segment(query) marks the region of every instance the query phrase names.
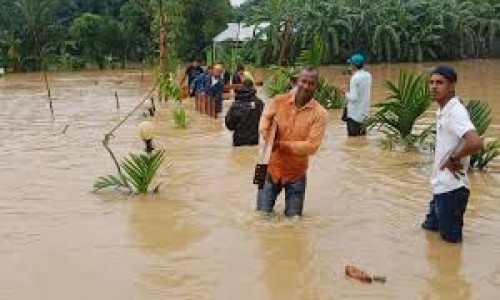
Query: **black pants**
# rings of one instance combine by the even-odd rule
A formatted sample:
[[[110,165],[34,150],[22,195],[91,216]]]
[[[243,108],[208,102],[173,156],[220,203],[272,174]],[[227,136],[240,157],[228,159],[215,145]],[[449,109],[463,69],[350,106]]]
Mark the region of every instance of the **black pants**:
[[[362,123],[360,123],[356,121],[351,118],[347,118],[347,128],[348,136],[357,136],[366,135],[366,132],[363,128]]]
[[[453,243],[462,242],[463,217],[465,213],[470,193],[468,189],[464,187],[460,188],[446,193],[433,195],[433,199],[429,202],[429,211],[422,226],[425,229],[433,231],[439,231],[443,240]]]

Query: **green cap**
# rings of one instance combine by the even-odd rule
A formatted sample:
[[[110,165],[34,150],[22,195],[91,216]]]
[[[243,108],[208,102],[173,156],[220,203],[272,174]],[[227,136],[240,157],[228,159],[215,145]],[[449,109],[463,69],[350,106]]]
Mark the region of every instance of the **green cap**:
[[[347,61],[347,63],[352,64],[356,66],[360,66],[364,65],[365,60],[363,56],[359,54],[353,54]]]

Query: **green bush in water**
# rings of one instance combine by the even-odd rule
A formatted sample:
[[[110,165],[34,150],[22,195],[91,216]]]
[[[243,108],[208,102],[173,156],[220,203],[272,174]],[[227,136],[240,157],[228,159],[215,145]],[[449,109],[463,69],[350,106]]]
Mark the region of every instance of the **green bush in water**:
[[[491,113],[491,109],[487,103],[479,100],[471,100],[467,103],[466,107],[469,113],[471,120],[480,136],[483,137],[488,129],[492,121]],[[496,139],[485,143],[479,153],[471,156],[470,165],[471,168],[476,168],[482,171],[488,164],[491,161],[500,154],[500,139]]]
[[[321,77],[317,91],[315,93],[314,97],[324,108],[329,109],[339,109],[343,107],[343,102],[344,102],[342,94],[338,88],[328,83]]]
[[[389,97],[383,102],[375,104],[374,106],[380,108],[372,117],[366,120],[364,126],[367,128],[378,128],[381,132],[385,134],[387,139],[386,143],[393,145],[393,144],[402,142],[406,149],[414,149],[417,144],[421,144],[433,131],[434,125],[428,127],[419,134],[413,134],[412,131],[415,123],[420,116],[427,110],[431,103],[431,97],[428,88],[428,81],[426,75],[418,75],[402,71],[399,76],[398,83],[387,82],[387,87],[391,93]]]
[[[108,188],[125,189],[138,194],[147,193],[150,185],[164,159],[165,150],[159,150],[149,154],[140,154],[136,155],[131,153],[128,157],[124,158],[120,165],[123,171],[123,174],[103,176],[98,178],[93,187],[95,192]],[[158,190],[158,185],[154,190]]]
[[[273,72],[269,79],[265,83],[265,88],[267,96],[271,98],[279,94],[282,94],[288,92],[288,88],[290,80],[298,71],[298,67],[292,67],[288,68],[277,66],[272,66],[268,69]]]
[[[188,120],[186,111],[182,105],[180,104],[179,104],[174,108],[173,112],[173,115],[174,121],[177,127],[180,128],[187,128],[187,122]]]
[[[175,80],[175,74],[173,73],[167,73],[162,75],[158,70],[156,73],[156,78],[159,89],[160,90],[161,98],[166,100],[167,101],[170,99],[179,100],[181,97],[181,89],[179,85],[174,82]]]

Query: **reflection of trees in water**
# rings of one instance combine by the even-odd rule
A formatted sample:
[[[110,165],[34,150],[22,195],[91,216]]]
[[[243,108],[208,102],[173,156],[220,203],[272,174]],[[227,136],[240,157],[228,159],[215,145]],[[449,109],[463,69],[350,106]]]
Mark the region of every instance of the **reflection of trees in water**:
[[[448,244],[440,240],[438,235],[429,233],[427,235],[428,242],[427,251],[427,260],[434,274],[431,278],[428,279],[429,293],[424,299],[451,299],[456,300],[467,299],[471,299],[471,285],[461,273],[462,261],[462,244]]]
[[[201,238],[202,232],[201,228],[195,226],[190,217],[190,208],[185,203],[177,201],[160,199],[157,195],[147,195],[142,198],[134,199],[130,217],[130,222],[132,229],[133,237],[137,245],[142,249],[153,254],[162,254],[173,251],[179,251],[184,249],[191,243]]]
[[[316,268],[311,267],[315,264],[314,260],[315,255],[308,240],[307,232],[303,229],[286,224],[281,224],[277,227],[263,229],[258,233],[261,241],[261,246],[260,250],[264,260],[264,264],[262,279],[265,283],[268,289],[269,299],[299,299],[303,300],[312,299],[320,299],[319,290],[319,285],[316,274],[312,273]]]

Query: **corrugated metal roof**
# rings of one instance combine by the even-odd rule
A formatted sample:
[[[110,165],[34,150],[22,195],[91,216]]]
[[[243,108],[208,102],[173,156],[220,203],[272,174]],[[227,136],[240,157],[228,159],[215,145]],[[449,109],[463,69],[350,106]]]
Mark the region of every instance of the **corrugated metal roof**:
[[[246,41],[251,40],[254,36],[254,30],[257,25],[253,25],[247,26],[241,22],[241,24],[237,23],[227,23],[227,29],[223,31],[213,38],[213,42],[219,43],[229,41]],[[258,25],[257,30],[265,28],[270,25],[267,23],[262,23]]]

